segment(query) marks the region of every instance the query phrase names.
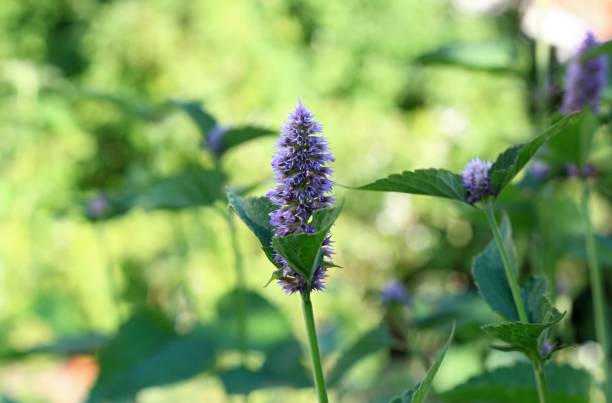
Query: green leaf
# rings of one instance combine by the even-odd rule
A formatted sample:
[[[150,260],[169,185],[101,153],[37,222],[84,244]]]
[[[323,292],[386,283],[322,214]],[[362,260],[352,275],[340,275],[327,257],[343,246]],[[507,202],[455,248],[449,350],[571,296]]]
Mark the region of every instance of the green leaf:
[[[578,165],[582,165],[587,162],[589,152],[591,148],[592,139],[597,129],[599,121],[598,117],[592,111],[586,110],[578,114],[564,126],[557,135],[551,138],[547,145],[544,155],[546,159],[554,163],[563,165],[572,162]]]
[[[208,135],[213,128],[217,125],[216,119],[204,109],[199,101],[189,101],[174,99],[169,101],[170,105],[184,112],[194,123],[200,131],[203,138],[208,139]]]
[[[388,177],[357,188],[358,190],[380,191],[395,192],[434,196],[456,200],[465,201],[465,190],[460,176],[447,170],[430,168],[421,170],[409,171],[405,171],[400,174],[393,174]]]
[[[604,55],[608,55],[612,54],[612,40],[609,40],[598,45],[590,49],[582,55],[582,61],[587,61],[596,57]]]
[[[385,349],[391,345],[391,337],[385,327],[380,325],[362,334],[348,349],[341,353],[327,377],[327,382],[329,386],[334,385],[341,381],[348,371],[357,363],[364,358],[372,354]]]
[[[198,327],[186,334],[180,335],[174,331],[170,322],[157,311],[139,311],[121,326],[117,334],[99,353],[100,374],[89,396],[89,402],[103,401],[136,395],[139,390],[149,387],[169,384],[187,379],[213,368],[215,361],[215,352],[212,341],[211,330],[203,327]]]
[[[225,179],[221,172],[214,170],[199,169],[185,172],[172,176],[164,178],[146,190],[136,199],[135,204],[149,210],[160,209],[175,210],[194,207],[212,205],[215,201],[223,199]]]
[[[442,349],[438,354],[438,356],[434,363],[429,369],[424,379],[418,383],[411,389],[403,393],[401,397],[396,397],[389,402],[392,403],[423,403],[427,397],[432,382],[436,375],[438,370],[440,367],[453,338],[455,330],[455,326],[454,323],[447,341]]]
[[[499,155],[493,165],[490,172],[490,185],[492,194],[497,195],[503,190],[531,159],[542,145],[548,140],[562,131],[570,120],[575,119],[575,115],[568,115],[557,122],[542,133],[527,143],[511,147],[506,150]]]
[[[239,322],[238,304],[243,303],[245,308],[247,345],[249,349],[266,352],[273,352],[276,345],[292,337],[293,333],[290,325],[279,309],[256,292],[249,290],[242,290],[234,289],[225,294],[218,300],[216,310],[217,314],[216,327],[223,336],[223,340],[218,341],[221,346],[237,349],[239,342],[237,338]]]
[[[531,357],[535,355],[539,358],[539,352],[538,348],[540,335],[547,329],[562,319],[564,315],[553,309],[552,313],[546,322],[540,323],[507,322],[497,325],[489,325],[481,327],[486,333],[507,343],[513,350],[522,352]]]
[[[264,197],[259,197],[241,198],[236,193],[228,192],[227,196],[230,206],[258,239],[264,252],[268,258],[275,266],[278,264],[274,259],[275,253],[272,247],[272,239],[274,235],[274,229],[269,222],[269,215],[275,209],[270,200]]]
[[[476,256],[473,262],[472,269],[472,275],[476,285],[480,293],[489,306],[497,313],[507,320],[515,321],[519,320],[511,289],[508,283],[502,259],[496,244],[495,240],[491,240],[483,252]],[[510,257],[511,261],[516,262],[516,252],[512,240],[512,234],[510,222],[508,216],[504,214],[501,221],[501,232],[506,248],[510,253]],[[515,262],[512,267],[516,270]]]
[[[301,275],[310,283],[315,271],[322,263],[321,247],[324,240],[338,216],[341,209],[340,207],[317,210],[314,212],[311,225],[315,228],[313,233],[303,233],[273,238],[272,245],[275,251],[284,258],[291,268]]]
[[[446,401],[454,403],[471,403],[476,402],[499,403],[539,403],[532,367],[529,363],[522,362],[510,367],[502,367],[476,376],[446,392],[442,393],[441,397]],[[585,370],[577,369],[567,365],[561,365],[550,363],[543,368],[547,382],[549,402],[558,403],[588,403],[591,381],[590,375]]]
[[[445,65],[452,66],[474,71],[503,74],[522,75],[526,69],[526,58],[520,53],[518,48],[509,42],[484,42],[482,43],[463,43],[449,44],[428,52],[420,56],[416,59],[417,63],[428,65]]]
[[[278,132],[272,129],[252,126],[244,126],[242,127],[233,127],[224,132],[223,136],[221,137],[219,149],[219,156],[229,150],[246,142],[262,137],[274,135]]]
[[[91,334],[82,336],[68,337],[23,350],[4,350],[0,351],[0,361],[21,359],[33,355],[43,354],[63,356],[69,356],[83,354],[93,354],[103,347],[108,340],[108,337],[100,334]]]

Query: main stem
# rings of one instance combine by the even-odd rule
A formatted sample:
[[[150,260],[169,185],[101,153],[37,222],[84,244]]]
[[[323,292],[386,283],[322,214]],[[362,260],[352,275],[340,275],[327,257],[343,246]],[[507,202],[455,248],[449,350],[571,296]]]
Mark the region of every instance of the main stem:
[[[328,403],[328,400],[325,383],[321,362],[317,338],[314,318],[311,300],[310,299],[310,291],[301,292],[303,313],[310,349],[313,373],[316,387],[318,393],[319,403]]]
[[[510,286],[515,305],[521,322],[528,323],[528,318],[524,304],[520,294],[520,290],[517,279],[504,242],[499,228],[497,224],[493,209],[491,206],[484,209],[490,227],[497,245],[499,252],[501,256],[506,276]]]
[[[247,349],[247,325],[246,321],[245,280],[242,256],[240,251],[236,234],[236,230],[233,219],[233,214],[229,211],[226,215],[229,229],[230,231],[231,243],[234,254],[234,261],[236,278],[237,298],[238,330],[238,341],[243,365],[245,365]]]
[[[607,382],[608,384],[608,345],[606,331],[606,324],[605,301],[603,286],[602,276],[597,257],[594,234],[591,222],[589,205],[590,193],[589,186],[585,182],[582,198],[582,211],[584,231],[586,254],[590,275],[590,280],[595,321],[595,327],[597,340],[601,346],[603,353],[603,360],[602,367],[604,374],[604,391],[608,394]]]
[[[497,245],[503,264],[507,279],[510,286],[516,308],[521,322],[525,323],[529,322],[525,307],[521,296],[518,282],[507,251],[506,246],[497,223],[492,206],[487,206],[484,210],[490,227]],[[540,403],[546,403],[546,388],[541,359],[538,357],[529,357],[532,363]]]

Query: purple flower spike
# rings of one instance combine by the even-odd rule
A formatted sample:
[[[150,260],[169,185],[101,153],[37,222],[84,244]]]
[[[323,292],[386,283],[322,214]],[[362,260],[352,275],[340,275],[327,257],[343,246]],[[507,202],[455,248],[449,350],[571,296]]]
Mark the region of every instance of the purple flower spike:
[[[283,236],[299,233],[308,233],[314,231],[309,221],[314,211],[331,206],[334,200],[329,194],[334,184],[329,178],[333,171],[325,164],[334,161],[327,144],[325,137],[321,136],[322,126],[313,118],[312,114],[300,101],[282,129],[276,153],[272,160],[277,186],[266,195],[279,208],[270,214],[270,222],[275,229],[275,236]],[[291,269],[281,256],[275,256],[280,266],[277,272],[279,283],[288,294],[306,290],[307,282],[302,276]],[[325,286],[326,268],[322,266],[315,271],[311,287],[315,290],[322,290]],[[322,245],[323,255],[328,258],[333,254],[329,234]]]
[[[387,282],[383,288],[381,295],[381,297],[383,304],[387,305],[395,303],[398,304],[408,304],[410,300],[408,292],[402,283],[396,280],[392,280]]]
[[[479,201],[484,197],[489,195],[489,172],[493,163],[487,161],[483,161],[478,158],[475,158],[468,163],[462,174],[463,184],[467,192],[467,197],[466,199],[468,203],[473,204]]]
[[[587,107],[591,108],[594,112],[598,112],[601,94],[606,84],[607,68],[607,59],[605,55],[593,58],[587,61],[580,61],[581,57],[589,50],[599,44],[591,32],[588,32],[581,46],[568,67],[566,78],[565,91],[561,113],[568,113],[582,110]]]

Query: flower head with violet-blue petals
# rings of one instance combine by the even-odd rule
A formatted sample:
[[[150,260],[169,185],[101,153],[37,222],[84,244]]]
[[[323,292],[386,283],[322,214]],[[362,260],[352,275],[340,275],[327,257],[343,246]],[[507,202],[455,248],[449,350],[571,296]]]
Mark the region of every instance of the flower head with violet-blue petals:
[[[483,161],[478,158],[475,158],[469,162],[462,173],[462,181],[467,193],[466,199],[469,204],[473,204],[479,201],[486,196],[490,195],[489,176],[492,163],[487,161]]]

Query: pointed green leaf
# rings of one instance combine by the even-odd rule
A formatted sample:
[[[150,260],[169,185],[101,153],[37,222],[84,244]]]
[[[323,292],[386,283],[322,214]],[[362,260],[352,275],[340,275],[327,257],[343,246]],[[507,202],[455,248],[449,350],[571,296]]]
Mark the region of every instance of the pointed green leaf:
[[[291,268],[301,275],[310,282],[315,271],[322,263],[321,247],[324,240],[340,212],[341,208],[337,207],[318,210],[314,212],[311,225],[315,228],[313,233],[303,233],[273,238],[272,245],[275,251],[287,261]]]
[[[483,252],[482,252],[474,259],[472,267],[472,274],[476,285],[480,293],[484,299],[491,308],[505,319],[513,321],[517,321],[519,318],[500,254],[495,241],[491,240]],[[503,214],[501,224],[501,232],[508,251],[510,251],[510,257],[511,261],[516,262],[516,252],[512,240],[512,235],[510,223],[508,216]],[[513,264],[514,269],[517,264]]]
[[[560,133],[569,121],[575,118],[574,115],[568,115],[560,120],[541,134],[530,141],[526,143],[509,148],[499,155],[493,165],[490,172],[490,183],[491,191],[494,195],[498,195],[512,180],[516,176],[535,154],[544,143],[552,137]]]
[[[593,58],[604,55],[612,55],[612,40],[609,40],[598,45],[588,50],[582,57],[582,61],[587,61]]]
[[[557,135],[551,138],[547,145],[544,155],[546,159],[554,163],[563,165],[572,162],[576,164],[581,165],[587,162],[593,136],[597,129],[599,121],[598,117],[591,111],[587,110],[578,114],[563,127]]]
[[[235,147],[252,140],[262,137],[274,135],[278,132],[272,129],[252,126],[244,126],[242,127],[233,127],[224,132],[221,138],[219,148],[219,155],[220,155]]]
[[[471,403],[476,402],[499,403],[539,403],[532,367],[529,363],[522,362],[510,367],[502,367],[476,376],[446,392],[442,393],[441,397],[446,401],[454,403]],[[558,403],[588,403],[591,381],[589,373],[582,369],[577,369],[567,365],[549,363],[543,368],[547,382],[549,402]]]
[[[216,119],[204,109],[199,101],[189,101],[174,99],[169,102],[171,105],[185,113],[194,123],[200,131],[203,138],[208,139],[208,135],[213,128],[217,125]]]
[[[193,207],[212,205],[215,201],[223,199],[225,178],[220,171],[200,169],[185,172],[172,176],[164,178],[146,190],[136,199],[135,203],[140,206],[149,210],[161,209],[174,210]]]
[[[526,60],[525,55],[520,53],[518,48],[514,44],[507,42],[484,42],[482,43],[461,43],[449,44],[428,52],[420,56],[416,59],[417,63],[428,65],[445,65],[452,66],[474,71],[478,71],[502,74],[522,74],[526,69]]]
[[[228,192],[227,196],[231,207],[252,232],[258,239],[264,252],[270,261],[275,265],[277,265],[274,259],[275,253],[272,247],[272,239],[274,235],[274,229],[269,222],[269,215],[275,209],[270,200],[264,197],[258,197],[242,198],[232,192]]]
[[[432,169],[427,169],[411,171],[405,171],[400,174],[393,174],[387,177],[357,188],[360,190],[396,192],[434,196],[456,200],[465,201],[465,190],[460,176],[449,171],[441,169]]]
[[[438,354],[437,358],[433,365],[429,369],[424,379],[418,383],[411,389],[403,393],[401,397],[397,397],[391,400],[389,403],[423,403],[427,397],[431,384],[437,373],[442,363],[446,353],[452,341],[455,330],[455,326],[454,323],[447,341],[442,349]]]
[[[327,379],[329,386],[334,385],[341,381],[349,370],[362,359],[372,354],[385,349],[391,345],[391,338],[387,330],[384,326],[380,325],[364,333],[346,350],[342,353],[329,373]]]

